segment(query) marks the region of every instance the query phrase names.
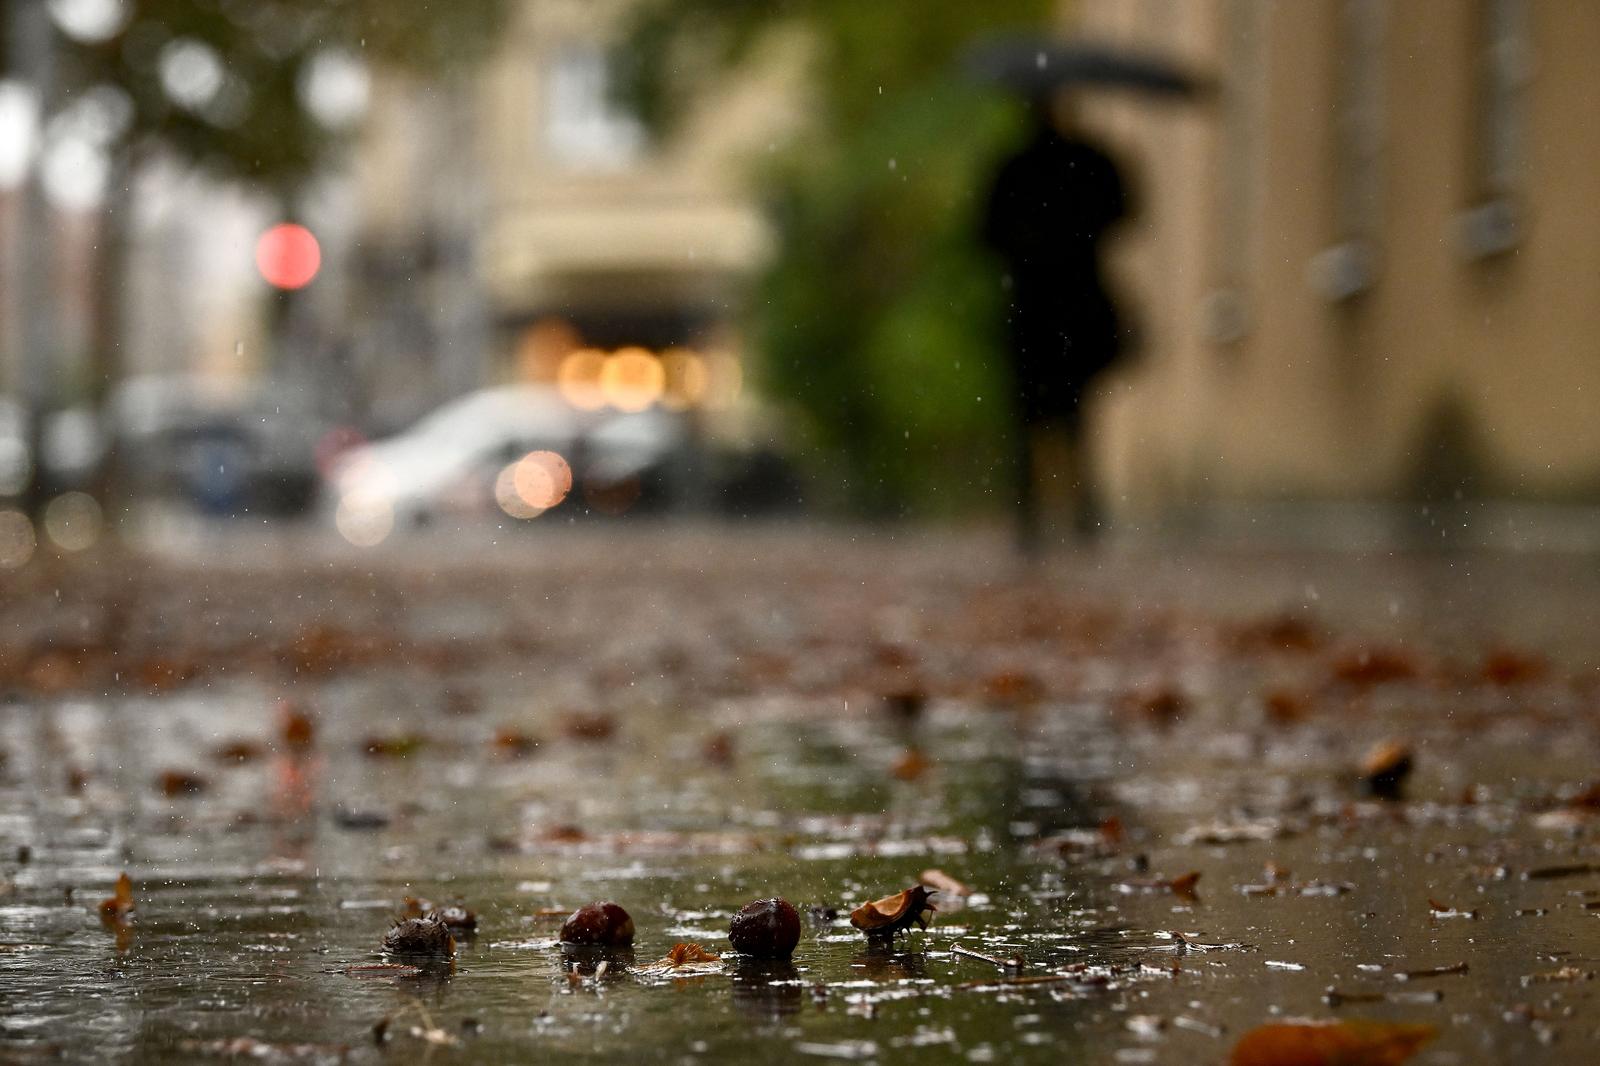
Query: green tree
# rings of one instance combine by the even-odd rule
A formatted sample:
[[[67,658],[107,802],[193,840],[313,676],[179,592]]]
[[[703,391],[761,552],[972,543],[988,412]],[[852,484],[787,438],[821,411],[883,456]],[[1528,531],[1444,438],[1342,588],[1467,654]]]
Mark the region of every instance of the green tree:
[[[769,5],[729,0],[644,0],[622,55],[631,62],[630,97],[651,124],[668,128],[693,97],[697,84],[676,72],[734,67],[764,33],[800,25],[811,42],[809,80],[816,107],[809,128],[754,177],[775,226],[778,247],[750,302],[748,327],[762,387],[796,416],[821,475],[843,485],[842,499],[863,512],[953,511],[981,502],[1005,454],[1006,396],[996,352],[1000,290],[998,269],[976,242],[977,214],[991,166],[1022,127],[1013,107],[963,81],[957,69],[960,50],[984,32],[1040,25],[1053,5],[1046,0],[871,0],[789,0]]]

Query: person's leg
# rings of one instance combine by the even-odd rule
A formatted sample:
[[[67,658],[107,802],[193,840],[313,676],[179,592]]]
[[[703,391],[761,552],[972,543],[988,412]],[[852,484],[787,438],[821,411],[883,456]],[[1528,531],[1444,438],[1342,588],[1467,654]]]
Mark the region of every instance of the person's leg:
[[[1032,557],[1040,550],[1040,521],[1034,434],[1036,425],[1028,418],[1020,418],[1014,423],[1015,447],[1014,475],[1016,480],[1014,487],[1016,514],[1016,544],[1020,553]]]
[[[1104,531],[1103,517],[1091,459],[1086,446],[1085,434],[1077,411],[1066,424],[1068,443],[1068,473],[1072,498],[1073,530],[1080,543],[1092,540]]]

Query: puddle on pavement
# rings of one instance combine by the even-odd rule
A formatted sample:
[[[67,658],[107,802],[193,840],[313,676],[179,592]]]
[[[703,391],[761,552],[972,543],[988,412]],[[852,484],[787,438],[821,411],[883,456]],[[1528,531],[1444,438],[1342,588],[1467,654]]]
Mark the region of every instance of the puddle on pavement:
[[[490,707],[450,714],[463,675],[401,666],[339,673],[300,690],[315,715],[315,743],[294,751],[281,738],[281,684],[227,677],[161,694],[14,698],[0,717],[0,1054],[10,1060],[212,1058],[524,1061],[535,1055],[577,1059],[900,1060],[913,1048],[933,1061],[1217,1061],[1252,1026],[1293,1017],[1379,1019],[1440,1027],[1416,1062],[1509,1061],[1556,1045],[1573,1062],[1600,1048],[1593,1007],[1600,864],[1588,801],[1571,796],[1595,765],[1587,690],[1559,679],[1494,690],[1410,681],[1373,685],[1316,713],[1263,725],[1261,692],[1326,674],[1326,656],[1192,655],[1177,666],[1191,705],[1169,719],[1147,696],[1131,716],[1122,697],[1139,675],[1125,647],[1106,660],[1087,659],[1076,696],[932,697],[920,716],[777,688],[689,698],[641,692],[585,726],[553,699],[510,699],[539,681],[503,659],[469,673]],[[791,965],[738,961],[687,975],[638,973],[680,941],[727,953],[728,917],[751,898],[789,898],[808,920]],[[450,969],[397,977],[375,970],[380,938],[406,895],[467,903],[480,918]],[[632,961],[616,958],[602,977],[571,975],[554,940],[562,910],[607,897],[623,903],[639,929]],[[932,927],[876,948],[848,925],[851,907],[909,886],[934,867],[972,888],[968,900],[942,899]],[[1349,770],[1374,737],[1406,735],[1418,763],[1402,803],[1363,798]],[[126,929],[107,928],[95,910],[123,869],[132,876],[138,909]],[[1166,883],[1198,871],[1192,897]]]

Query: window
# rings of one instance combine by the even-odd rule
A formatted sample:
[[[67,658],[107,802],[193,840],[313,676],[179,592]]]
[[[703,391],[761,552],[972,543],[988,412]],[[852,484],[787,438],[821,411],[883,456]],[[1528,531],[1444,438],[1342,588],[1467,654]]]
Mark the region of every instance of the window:
[[[1368,290],[1375,278],[1377,237],[1381,220],[1382,155],[1384,99],[1383,55],[1387,0],[1342,0],[1338,33],[1338,65],[1336,70],[1334,195],[1337,242],[1314,256],[1310,265],[1310,283],[1330,301],[1346,301]]]
[[[624,167],[636,160],[644,143],[644,130],[636,118],[616,105],[611,96],[613,77],[608,55],[600,45],[583,43],[563,44],[551,57],[544,80],[544,144],[550,156],[561,165],[583,169],[612,169]]]
[[[1224,78],[1218,166],[1216,215],[1218,222],[1215,267],[1218,284],[1205,296],[1201,310],[1203,334],[1217,344],[1230,344],[1242,338],[1249,328],[1250,309],[1245,287],[1253,269],[1252,254],[1257,230],[1264,162],[1264,135],[1267,80],[1266,43],[1270,7],[1255,0],[1231,0],[1225,9]]]
[[[1457,240],[1462,253],[1471,260],[1491,257],[1514,249],[1522,233],[1522,214],[1519,202],[1526,156],[1526,95],[1533,67],[1526,0],[1481,0],[1477,7],[1477,62],[1479,73],[1470,187],[1475,202],[1457,218]]]

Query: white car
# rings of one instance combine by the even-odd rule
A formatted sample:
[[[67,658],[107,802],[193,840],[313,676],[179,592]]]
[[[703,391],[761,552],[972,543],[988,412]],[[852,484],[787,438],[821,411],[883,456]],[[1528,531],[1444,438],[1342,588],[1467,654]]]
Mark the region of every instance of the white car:
[[[583,412],[568,405],[555,389],[534,384],[482,389],[446,404],[403,433],[350,450],[340,460],[330,478],[336,520],[342,529],[378,540],[391,528],[417,527],[442,514],[492,513],[496,506],[496,482],[511,464],[532,452],[553,451],[569,464],[568,475],[580,482],[609,483],[649,472],[673,456],[686,438],[679,416],[657,411],[630,414]]]

